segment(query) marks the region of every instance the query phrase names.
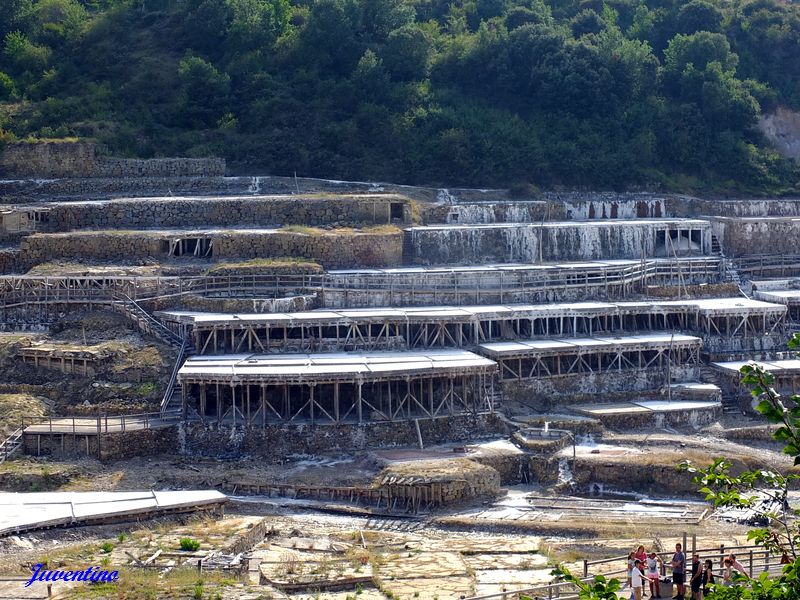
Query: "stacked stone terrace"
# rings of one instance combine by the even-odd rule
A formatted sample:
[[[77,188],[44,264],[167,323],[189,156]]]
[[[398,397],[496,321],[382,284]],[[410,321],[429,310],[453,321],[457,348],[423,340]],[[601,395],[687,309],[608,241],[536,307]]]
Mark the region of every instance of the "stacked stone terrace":
[[[800,201],[715,201],[656,194],[545,194],[533,199],[510,199],[504,191],[435,190],[385,185],[274,178],[227,178],[208,165],[192,164],[170,176],[152,177],[162,167],[138,165],[142,176],[111,178],[97,166],[92,176],[41,181],[19,178],[0,181],[2,232],[7,248],[1,285],[3,326],[18,325],[36,303],[44,319],[69,309],[131,297],[177,339],[187,339],[190,356],[182,358],[175,395],[165,397],[164,410],[179,409],[187,419],[224,426],[257,426],[294,422],[354,424],[470,416],[496,411],[508,400],[519,403],[544,395],[567,407],[586,400],[658,398],[702,391],[715,415],[721,392],[709,383],[723,383],[726,402],[737,403],[737,381],[729,376],[734,364],[753,357],[780,361],[800,302],[790,293],[800,269],[790,242],[800,221]],[[290,259],[314,261],[318,266],[278,270],[269,262],[241,265],[236,261]],[[59,260],[83,263],[70,271],[40,274],[41,264]],[[158,265],[159,273],[141,271],[143,264]]]

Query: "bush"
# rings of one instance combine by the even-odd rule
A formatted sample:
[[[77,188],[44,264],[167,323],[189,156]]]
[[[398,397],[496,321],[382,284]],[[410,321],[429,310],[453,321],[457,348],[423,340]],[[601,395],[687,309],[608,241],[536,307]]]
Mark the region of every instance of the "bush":
[[[11,100],[17,96],[17,92],[15,84],[12,78],[7,74],[0,71],[0,101]]]
[[[109,553],[113,550],[114,546],[111,542],[105,542],[100,545],[100,549],[105,553]]]
[[[180,539],[180,549],[184,551],[191,551],[193,552],[199,549],[200,545],[198,541],[191,538],[186,537]]]

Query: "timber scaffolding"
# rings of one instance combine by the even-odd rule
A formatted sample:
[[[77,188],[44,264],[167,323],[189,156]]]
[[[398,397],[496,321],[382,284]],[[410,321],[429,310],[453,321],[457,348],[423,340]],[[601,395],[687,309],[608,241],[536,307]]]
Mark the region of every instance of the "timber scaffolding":
[[[501,380],[516,380],[548,378],[569,375],[599,373],[610,373],[634,370],[680,368],[699,368],[702,339],[680,334],[656,333],[643,336],[634,336],[611,338],[577,338],[489,343],[478,346],[478,352],[498,363]]]
[[[315,486],[295,484],[259,484],[225,481],[215,487],[232,496],[240,502],[247,502],[247,496],[254,496],[324,501],[352,504],[374,510],[388,513],[397,512],[414,514],[446,505],[445,488],[454,481],[444,483],[430,480],[421,477],[387,478],[382,479],[380,486],[367,487],[363,486]],[[335,510],[337,505],[328,505],[326,508]],[[348,507],[337,507],[349,512]]]
[[[332,422],[392,421],[494,411],[494,377],[498,366],[492,361],[466,351],[440,350],[424,352],[295,355],[283,354],[279,356],[248,355],[199,356],[187,359],[178,374],[182,392],[183,416],[249,427],[264,426],[268,423],[300,420]]]
[[[694,258],[590,261],[577,263],[539,264],[513,264],[467,267],[447,267],[341,270],[324,273],[175,276],[149,276],[96,274],[78,275],[0,275],[0,321],[5,323],[11,310],[21,309],[39,322],[48,313],[57,312],[58,306],[109,304],[121,295],[138,303],[161,299],[178,299],[185,295],[223,298],[240,297],[281,297],[303,294],[319,294],[324,307],[389,305],[393,306],[441,303],[458,305],[476,303],[540,301],[557,296],[628,298],[644,290],[647,285],[720,282],[725,274],[719,257],[694,257]]]
[[[565,304],[365,309],[262,314],[224,314],[183,311],[162,311],[155,314],[178,335],[192,341],[199,355],[240,352],[339,351],[387,349],[464,348],[495,341],[522,340],[538,337],[582,337],[615,333],[631,334],[643,331],[691,331],[724,347],[724,340],[757,338],[775,334],[782,336],[787,310],[785,306],[744,298],[724,298],[677,301],[604,302],[585,302]]]

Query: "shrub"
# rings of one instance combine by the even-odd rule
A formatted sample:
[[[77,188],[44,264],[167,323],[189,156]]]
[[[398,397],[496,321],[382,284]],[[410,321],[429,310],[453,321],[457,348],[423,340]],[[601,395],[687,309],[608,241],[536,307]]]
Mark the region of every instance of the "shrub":
[[[109,553],[113,550],[114,546],[111,542],[105,542],[100,545],[100,549],[105,553]]]
[[[191,551],[193,552],[199,549],[201,543],[191,538],[185,537],[180,539],[180,549],[184,551]]]

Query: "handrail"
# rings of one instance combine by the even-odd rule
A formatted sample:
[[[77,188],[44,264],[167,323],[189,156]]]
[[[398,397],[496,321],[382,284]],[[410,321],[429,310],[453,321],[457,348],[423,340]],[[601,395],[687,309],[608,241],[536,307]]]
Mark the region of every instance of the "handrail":
[[[0,443],[0,449],[3,449],[0,453],[0,464],[8,460],[8,457],[20,451],[21,447],[21,440],[23,429],[20,427],[12,432],[7,438]],[[10,444],[20,439],[20,443],[13,448],[9,449]]]
[[[627,555],[621,555],[604,559],[598,559],[591,561],[584,561],[584,565],[592,566],[598,564],[603,564],[611,562],[627,560]],[[715,552],[719,552],[721,547],[724,549],[724,546],[714,546],[716,547],[694,549],[692,552],[702,553]],[[734,546],[736,552],[753,549],[763,549],[763,547],[753,544],[752,545]],[[674,553],[670,551],[665,551],[656,553],[660,556],[672,555]],[[689,549],[684,548],[684,552],[689,552]]]
[[[775,567],[781,566],[777,560],[772,564],[768,558],[775,556],[772,552],[757,545],[735,546],[726,551],[724,544],[716,547],[695,549],[696,553],[703,554],[702,559],[722,559],[727,556],[733,551],[741,557],[751,578],[756,574],[755,567],[762,566],[762,572],[773,572]],[[577,594],[562,595],[561,590],[565,587],[575,588],[574,583],[558,582],[545,583],[522,589],[469,597],[464,600],[512,600],[520,598],[522,595],[540,598],[567,600],[578,598]],[[595,576],[587,573],[587,565],[594,565],[627,560],[625,555],[591,561],[584,560],[584,576],[579,579],[586,584],[593,581]],[[602,575],[607,577],[626,573],[626,567],[618,570],[602,572]],[[670,557],[673,552],[658,552],[659,557]],[[689,549],[683,548],[686,555],[690,554]]]
[[[477,284],[482,292],[500,291],[507,292],[534,290],[584,288],[588,286],[615,286],[639,283],[662,276],[674,276],[677,268],[677,263],[651,260],[633,265],[613,266],[600,266],[580,271],[532,272],[523,278],[516,272],[496,271],[486,278],[497,283],[482,283],[479,278],[473,281],[460,272],[428,272],[423,281],[416,280],[412,283],[403,280],[402,274],[374,274],[364,277],[361,282],[334,274],[295,274],[204,276],[186,278],[145,276],[141,277],[111,276],[107,277],[57,276],[0,276],[0,303],[9,308],[16,298],[22,298],[25,303],[80,301],[90,298],[95,301],[112,300],[121,295],[128,301],[154,300],[192,294],[204,295],[242,293],[271,293],[288,289],[311,292],[320,290],[348,292],[371,290],[390,291],[394,293],[423,292],[446,292],[449,286],[456,292],[470,293]],[[720,257],[701,257],[681,268],[681,272],[688,270],[688,275],[720,274]]]
[[[161,402],[160,409],[161,414],[165,414],[171,400],[177,381],[178,372],[182,365],[187,349],[187,339],[183,338],[168,384],[166,388]]]

